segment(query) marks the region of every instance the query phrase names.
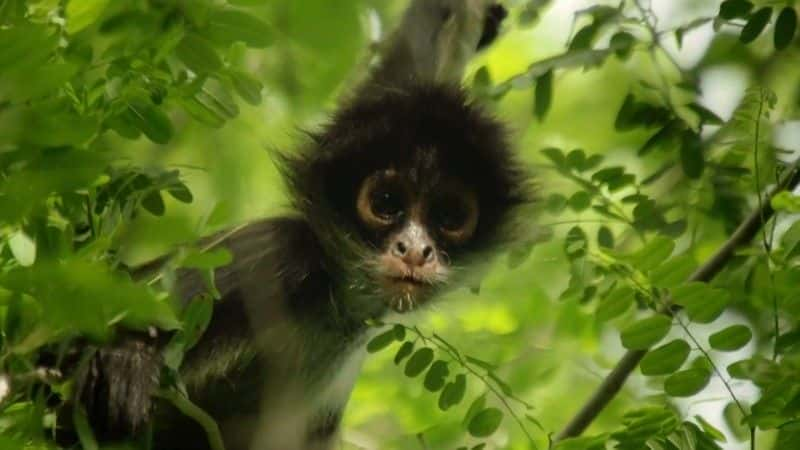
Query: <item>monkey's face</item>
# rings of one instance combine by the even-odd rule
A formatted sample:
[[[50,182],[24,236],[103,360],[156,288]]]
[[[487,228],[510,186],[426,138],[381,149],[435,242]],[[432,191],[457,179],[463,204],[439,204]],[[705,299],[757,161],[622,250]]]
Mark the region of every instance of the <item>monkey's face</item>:
[[[376,251],[372,270],[374,280],[391,307],[398,312],[409,311],[427,299],[449,281],[453,254],[468,244],[476,231],[480,214],[480,207],[476,193],[456,177],[444,175],[419,179],[423,172],[418,169],[389,168],[375,171],[363,180],[356,195],[355,208],[358,220]]]

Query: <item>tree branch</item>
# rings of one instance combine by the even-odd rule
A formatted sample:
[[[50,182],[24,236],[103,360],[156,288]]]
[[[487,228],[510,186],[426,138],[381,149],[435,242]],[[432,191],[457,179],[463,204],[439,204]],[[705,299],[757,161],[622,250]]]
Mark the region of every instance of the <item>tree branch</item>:
[[[589,426],[621,389],[627,379],[635,369],[643,357],[647,354],[647,350],[631,350],[624,355],[585,404],[562,431],[556,436],[556,441],[578,436]],[[755,236],[763,225],[775,214],[771,206],[771,202],[767,201],[758,209],[752,212],[739,226],[730,237],[715,253],[707,262],[700,267],[688,278],[688,282],[709,282],[725,267],[738,248],[749,243]],[[790,168],[768,195],[770,199],[779,192],[785,190],[792,190],[800,184],[799,159]],[[664,314],[672,315],[673,311],[665,310]]]

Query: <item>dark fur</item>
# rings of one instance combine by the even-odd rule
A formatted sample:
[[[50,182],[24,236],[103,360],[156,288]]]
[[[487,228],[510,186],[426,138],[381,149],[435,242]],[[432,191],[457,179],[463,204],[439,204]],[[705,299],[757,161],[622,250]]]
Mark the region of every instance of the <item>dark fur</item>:
[[[409,78],[385,84],[375,77],[344,105],[299,153],[277,157],[297,215],[263,220],[215,238],[233,253],[233,264],[216,271],[216,285],[221,294],[208,329],[197,346],[188,353],[181,369],[190,399],[211,414],[219,422],[229,450],[248,447],[263,399],[279,399],[283,392],[298,387],[312,395],[353,349],[362,344],[366,319],[381,316],[387,309],[363,264],[366,255],[373,255],[384,237],[360,226],[354,211],[356,190],[366,175],[391,165],[408,173],[422,192],[435,189],[437,178],[444,174],[464,181],[476,190],[481,208],[475,236],[460,247],[438,242],[454,261],[481,259],[514,237],[512,224],[517,208],[531,200],[527,177],[512,154],[503,125],[468,100],[460,87]],[[197,425],[165,404],[150,405],[150,394],[155,390],[160,362],[154,344],[129,336],[110,348],[101,350],[82,373],[78,386],[79,398],[87,405],[93,425],[106,437],[139,432],[154,412],[156,449],[205,449],[205,436]],[[307,443],[328,442],[338,427],[342,405],[315,413],[319,423],[308,428]],[[206,290],[201,275],[184,271],[178,278],[178,295],[187,301]],[[482,46],[493,39],[503,15],[495,10],[487,17]]]

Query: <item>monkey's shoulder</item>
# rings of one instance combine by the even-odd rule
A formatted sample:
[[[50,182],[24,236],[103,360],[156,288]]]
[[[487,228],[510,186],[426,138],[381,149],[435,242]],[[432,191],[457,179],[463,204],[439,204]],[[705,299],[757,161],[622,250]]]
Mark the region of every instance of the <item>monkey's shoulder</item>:
[[[327,285],[328,277],[323,262],[325,258],[317,237],[307,222],[301,218],[285,216],[264,219],[218,233],[206,239],[204,243],[230,251],[231,263],[215,270],[214,279],[216,288],[223,298],[239,295],[262,297],[270,295],[277,295],[282,297],[302,295],[304,291],[314,291]],[[208,289],[203,274],[194,270],[180,272],[178,280],[178,290],[181,298],[188,300]]]

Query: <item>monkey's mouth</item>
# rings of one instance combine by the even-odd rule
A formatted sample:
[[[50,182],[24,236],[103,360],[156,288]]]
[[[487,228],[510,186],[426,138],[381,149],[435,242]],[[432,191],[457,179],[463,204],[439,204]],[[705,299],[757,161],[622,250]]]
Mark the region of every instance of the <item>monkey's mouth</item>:
[[[418,289],[422,288],[430,284],[427,280],[415,274],[405,274],[407,275],[391,276],[390,275],[389,279],[390,284],[394,285],[404,290],[410,291],[414,291]]]

